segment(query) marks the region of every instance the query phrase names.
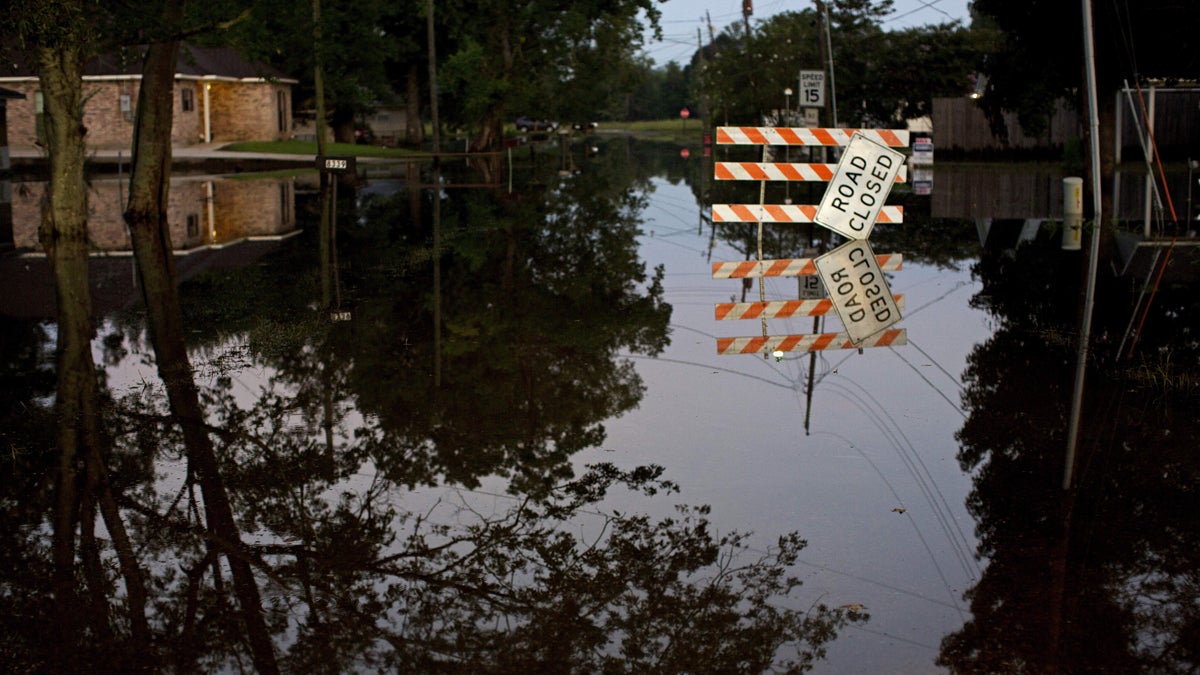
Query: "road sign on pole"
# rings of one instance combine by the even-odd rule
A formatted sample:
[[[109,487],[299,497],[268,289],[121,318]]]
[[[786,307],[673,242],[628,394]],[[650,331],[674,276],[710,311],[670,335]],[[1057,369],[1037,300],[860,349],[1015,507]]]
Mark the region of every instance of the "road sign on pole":
[[[856,132],[849,142],[819,206],[815,222],[850,239],[867,239],[903,163],[904,155]]]
[[[820,108],[825,105],[825,72],[820,70],[802,70],[799,74],[799,107],[807,107]]]
[[[899,322],[901,318],[900,311],[881,269],[867,240],[852,240],[815,259],[817,271],[847,333],[853,342],[859,343]]]

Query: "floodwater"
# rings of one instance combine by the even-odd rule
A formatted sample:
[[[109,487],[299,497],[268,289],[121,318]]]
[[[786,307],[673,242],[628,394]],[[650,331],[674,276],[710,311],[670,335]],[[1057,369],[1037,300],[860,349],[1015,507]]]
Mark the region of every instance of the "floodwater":
[[[1059,168],[939,165],[895,186],[889,203],[905,206],[903,223],[875,226],[873,250],[904,257],[887,282],[902,297],[905,340],[889,346],[770,354],[718,354],[718,338],[838,332],[837,316],[717,321],[716,303],[796,299],[798,278],[713,279],[712,265],[757,256],[758,225],[711,223],[708,203],[817,203],[820,187],[716,183],[702,153],[620,139],[576,144],[570,152],[517,150],[490,174],[449,163],[442,172],[378,171],[339,191],[333,264],[322,265],[316,177],[182,177],[173,182],[171,219],[191,376],[221,480],[204,482],[196,439],[180,432],[156,359],[119,210],[122,185],[93,181],[91,270],[106,472],[80,471],[78,498],[58,505],[54,287],[36,244],[37,184],[11,186],[11,252],[0,258],[0,378],[0,505],[0,664],[6,672],[155,668],[184,671],[469,672],[757,672],[811,666],[815,673],[1046,672],[1179,672],[1200,668],[1200,455],[1196,454],[1200,310],[1194,298],[1194,249],[1181,248],[1141,322],[1134,325],[1147,253],[1107,247],[1097,292],[1072,489],[1062,487],[1076,363],[1085,250],[1061,250]],[[837,244],[806,224],[767,224],[760,239],[765,259],[802,258]],[[56,558],[61,518],[73,519],[74,555]],[[223,494],[237,524],[232,534],[209,518]],[[144,584],[140,605],[127,592],[134,576]],[[129,546],[114,544],[117,519]]]

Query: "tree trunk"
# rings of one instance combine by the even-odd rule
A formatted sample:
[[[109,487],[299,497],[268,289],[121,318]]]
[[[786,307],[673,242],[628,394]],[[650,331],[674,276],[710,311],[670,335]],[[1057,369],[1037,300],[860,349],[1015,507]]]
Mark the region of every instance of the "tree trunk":
[[[353,113],[348,111],[344,105],[335,109],[330,116],[330,126],[333,132],[334,141],[338,143],[355,143],[355,122]]]
[[[86,184],[84,179],[85,131],[82,125],[82,57],[79,45],[65,45],[52,48],[39,48],[36,53],[45,109],[45,133],[50,173],[39,226],[39,237],[54,275],[57,306],[57,386],[56,413],[59,423],[57,437],[59,455],[53,535],[53,584],[60,641],[64,648],[56,653],[59,667],[70,663],[78,637],[78,615],[75,597],[75,530],[78,519],[81,447],[84,440],[80,423],[85,409],[84,392],[95,387],[94,368],[90,347],[94,331],[88,277]]]
[[[165,385],[173,414],[182,426],[188,460],[202,489],[208,529],[219,539],[240,548],[241,540],[227,491],[224,486],[211,437],[207,433],[203,411],[186,350],[182,316],[166,213],[171,161],[171,133],[175,74],[179,40],[151,44],[146,54],[138,104],[128,206],[124,217],[130,228],[159,371]],[[255,667],[259,673],[278,673],[274,650],[264,618],[260,593],[247,557],[240,551],[226,551]]]
[[[504,109],[502,102],[490,106],[481,122],[479,130],[472,140],[470,146],[471,152],[486,152],[494,149],[499,146],[503,135]]]
[[[409,65],[406,77],[406,144],[413,146],[419,146],[423,141],[423,126],[420,114],[421,109],[420,100],[420,65],[414,62]]]

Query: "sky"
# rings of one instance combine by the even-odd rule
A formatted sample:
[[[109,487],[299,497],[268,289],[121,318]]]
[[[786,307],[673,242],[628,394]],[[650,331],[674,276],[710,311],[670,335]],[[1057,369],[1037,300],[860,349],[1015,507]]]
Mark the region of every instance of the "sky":
[[[717,34],[732,23],[742,21],[742,0],[667,0],[658,5],[662,12],[663,41],[654,43],[648,35],[645,51],[659,66],[673,60],[682,64],[688,61],[697,48],[697,28],[703,28],[706,43],[708,31],[703,21],[707,11]],[[965,25],[969,25],[968,0],[894,0],[894,12],[882,21],[886,30],[910,28],[959,20]],[[800,11],[814,6],[811,0],[753,0],[751,23],[785,11]]]

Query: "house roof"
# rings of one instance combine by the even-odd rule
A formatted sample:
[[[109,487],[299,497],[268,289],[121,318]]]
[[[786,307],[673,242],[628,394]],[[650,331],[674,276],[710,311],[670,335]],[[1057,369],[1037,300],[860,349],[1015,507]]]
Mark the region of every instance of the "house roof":
[[[177,68],[178,74],[202,77],[214,76],[247,79],[265,78],[293,82],[297,81],[267,64],[247,62],[233,47],[199,47],[185,44],[181,49]]]
[[[185,44],[181,46],[175,76],[190,79],[258,80],[271,79],[294,85],[296,80],[267,64],[250,62],[241,56],[235,48],[227,46],[207,47]],[[137,51],[117,52],[94,56],[84,64],[83,75],[85,79],[108,79],[118,77],[140,77],[142,64],[140,56],[145,47],[139,47]],[[0,72],[0,81],[36,78],[37,74],[35,67],[21,59],[19,55],[14,55]]]

